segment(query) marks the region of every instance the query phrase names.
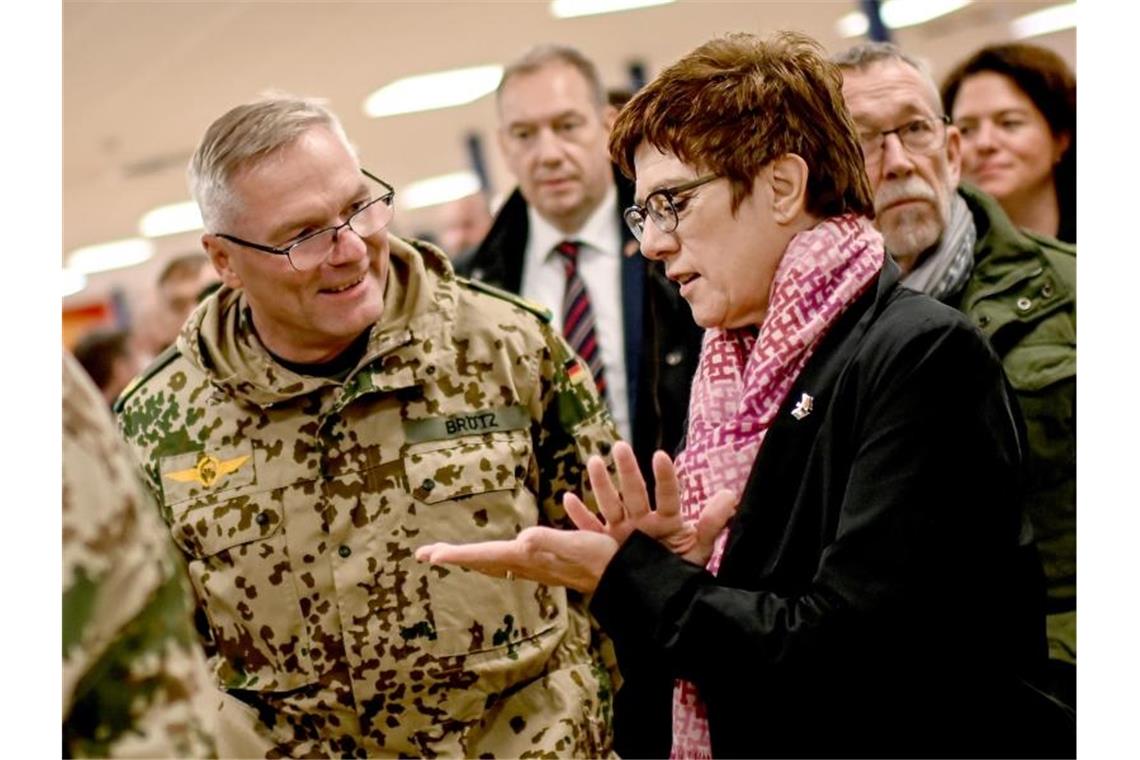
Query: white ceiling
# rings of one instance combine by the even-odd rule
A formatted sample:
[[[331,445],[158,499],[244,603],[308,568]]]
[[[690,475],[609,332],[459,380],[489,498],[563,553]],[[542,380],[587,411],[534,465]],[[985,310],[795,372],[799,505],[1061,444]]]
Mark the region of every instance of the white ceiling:
[[[399,188],[421,178],[469,168],[465,137],[473,131],[481,136],[493,191],[502,194],[513,185],[495,145],[493,95],[462,107],[378,119],[365,118],[361,105],[368,93],[398,77],[456,67],[506,62],[539,41],[573,44],[596,61],[607,86],[626,86],[630,61],[642,62],[649,77],[690,49],[717,34],[741,30],[761,33],[786,28],[807,32],[834,52],[854,42],[837,37],[835,20],[860,6],[858,2],[761,2],[745,0],[680,0],[673,5],[567,20],[554,19],[545,0],[332,2],[63,2],[63,255],[77,247],[136,235],[140,216],[154,207],[188,199],[183,169],[207,124],[226,110],[271,88],[326,99],[358,146],[363,164]],[[1054,2],[980,2],[921,26],[896,31],[895,41],[929,61],[937,76],[979,45],[1008,38],[1008,20]],[[160,263],[170,255],[197,247],[196,233],[159,239],[156,259],[136,268],[91,276],[87,290],[67,300],[69,305],[104,297],[112,286],[123,287],[131,297],[148,288]],[[431,224],[431,210],[397,210],[397,230],[407,234]],[[1075,64],[1074,30],[1037,38]]]

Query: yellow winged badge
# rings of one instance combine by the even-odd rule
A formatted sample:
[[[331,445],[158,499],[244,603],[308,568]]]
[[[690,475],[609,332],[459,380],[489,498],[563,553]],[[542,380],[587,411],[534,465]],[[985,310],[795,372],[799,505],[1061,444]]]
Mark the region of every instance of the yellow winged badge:
[[[210,487],[221,478],[239,470],[248,459],[250,455],[243,455],[224,461],[203,452],[195,467],[163,474],[165,477],[178,482],[196,482],[206,487]]]

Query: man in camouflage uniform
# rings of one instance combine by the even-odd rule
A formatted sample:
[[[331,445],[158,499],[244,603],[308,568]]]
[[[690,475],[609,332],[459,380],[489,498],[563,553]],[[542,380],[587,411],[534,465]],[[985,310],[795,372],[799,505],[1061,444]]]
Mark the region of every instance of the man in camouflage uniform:
[[[63,732],[64,757],[213,757],[217,697],[192,626],[189,590],[174,558],[168,538],[115,430],[104,399],[72,357],[65,355],[63,365]]]
[[[217,681],[247,714],[247,722],[271,756],[596,756],[609,753],[612,679],[583,599],[560,588],[419,564],[412,554],[420,544],[510,538],[531,524],[570,525],[561,507],[561,491],[586,489],[584,461],[593,453],[607,453],[616,430],[585,369],[547,324],[548,315],[516,298],[455,278],[445,253],[387,235],[394,190],[361,168],[334,116],[311,102],[278,98],[235,108],[211,125],[191,162],[191,182],[208,231],[202,242],[225,284],[191,315],[179,339],[119,402],[120,421],[183,555],[209,630],[207,648]]]

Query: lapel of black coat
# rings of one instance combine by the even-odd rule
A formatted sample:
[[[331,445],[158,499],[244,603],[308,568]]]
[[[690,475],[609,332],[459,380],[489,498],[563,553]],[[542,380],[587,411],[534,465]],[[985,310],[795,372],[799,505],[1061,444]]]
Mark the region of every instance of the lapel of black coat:
[[[733,550],[739,544],[741,524],[748,523],[751,530],[778,543],[789,521],[806,459],[816,438],[842,371],[854,355],[865,332],[890,295],[899,278],[899,267],[888,256],[879,274],[876,287],[870,288],[833,325],[801,372],[768,430],[742,496],[740,510],[729,537],[719,574],[731,576],[736,559]],[[797,419],[791,412],[802,402],[804,393],[812,397],[812,413]],[[754,566],[757,558],[741,556],[738,561]]]

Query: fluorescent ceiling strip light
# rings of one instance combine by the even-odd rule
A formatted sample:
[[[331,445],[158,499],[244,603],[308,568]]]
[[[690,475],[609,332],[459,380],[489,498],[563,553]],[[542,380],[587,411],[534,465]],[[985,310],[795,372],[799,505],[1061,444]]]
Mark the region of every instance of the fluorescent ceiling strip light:
[[[400,206],[407,209],[423,208],[456,200],[474,194],[480,190],[482,184],[474,173],[467,171],[432,177],[412,183],[398,193]]]
[[[1076,27],[1077,21],[1076,3],[1067,4],[1054,6],[1016,18],[1010,24],[1010,30],[1012,38],[1021,39],[1050,33]]]
[[[971,0],[887,0],[880,6],[880,12],[883,22],[888,28],[895,29],[917,25],[951,13],[971,4]],[[866,15],[858,10],[840,18],[836,25],[837,34],[845,38],[865,35],[869,29],[869,21]]]
[[[158,207],[146,213],[139,222],[139,231],[142,236],[149,238],[159,237],[194,230],[203,229],[203,224],[197,203],[193,201],[187,201]]]
[[[503,67],[499,65],[486,65],[407,77],[391,83],[377,90],[366,98],[364,108],[366,115],[373,118],[445,108],[473,102],[496,89],[502,76]]]
[[[76,272],[84,274],[121,268],[141,263],[149,259],[154,254],[154,246],[150,240],[143,238],[132,238],[75,249],[68,258],[67,267]]]
[[[570,18],[636,9],[672,3],[676,0],[553,0],[550,5],[551,14],[557,18]]]
[[[82,273],[78,272],[66,267],[62,271],[62,279],[63,297],[65,298],[81,291],[86,287],[86,276]]]

